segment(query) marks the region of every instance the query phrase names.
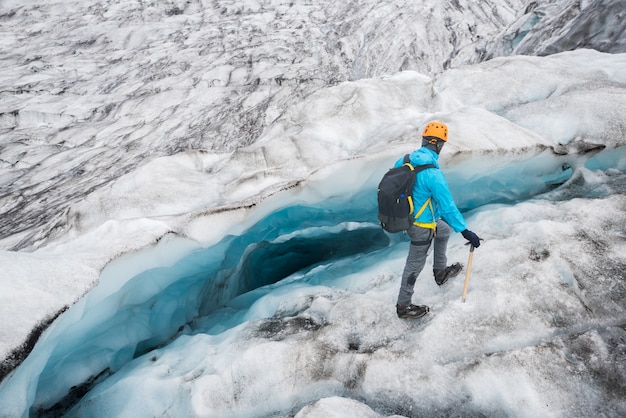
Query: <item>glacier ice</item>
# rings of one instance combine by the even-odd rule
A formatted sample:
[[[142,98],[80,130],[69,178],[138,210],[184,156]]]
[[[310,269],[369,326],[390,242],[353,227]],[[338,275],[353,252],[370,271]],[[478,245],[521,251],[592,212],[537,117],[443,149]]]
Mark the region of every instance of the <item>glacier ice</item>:
[[[515,20],[525,1],[363,2],[359,10],[338,2],[128,2],[60,1],[25,4],[8,0],[0,4],[6,66],[0,70],[0,188],[0,240],[1,250],[0,303],[1,323],[0,353],[15,347],[41,317],[73,304],[42,336],[28,359],[0,384],[0,415],[148,416],[173,414],[192,416],[315,415],[351,409],[371,416],[452,414],[525,416],[624,415],[624,142],[624,55],[581,50],[544,57],[508,57],[466,66],[498,50],[489,37]],[[372,191],[388,164],[417,144],[420,126],[432,117],[446,120],[455,136],[442,156],[444,170],[472,228],[488,240],[476,256],[467,304],[460,304],[460,282],[438,289],[424,272],[415,295],[434,309],[425,322],[412,324],[397,320],[392,308],[407,244],[403,236],[385,236],[375,223]],[[589,27],[589,16],[606,17],[621,2],[563,0],[534,6],[499,40],[532,53],[565,48]],[[458,236],[450,242],[450,257],[463,262],[468,252]],[[616,21],[589,40],[598,45],[622,30]],[[563,27],[555,24],[578,6],[586,10]],[[562,11],[547,18],[538,14],[556,7]]]
[[[332,175],[317,186],[332,196],[313,205],[292,205],[273,211],[239,235],[227,236],[216,244],[202,249],[182,239],[164,240],[155,247],[131,256],[139,261],[124,260],[123,264],[145,264],[141,258],[155,259],[153,252],[179,254],[165,265],[149,268],[113,287],[108,284],[121,269],[113,263],[102,275],[101,283],[51,327],[22,369],[38,375],[32,408],[52,414],[93,386],[93,392],[75,407],[77,416],[104,410],[114,414],[144,414],[109,399],[129,390],[126,385],[133,385],[135,370],[153,364],[158,368],[162,358],[194,358],[194,340],[217,360],[226,355],[218,345],[244,345],[249,350],[272,353],[279,362],[292,361],[293,344],[312,337],[334,354],[337,369],[321,381],[317,390],[312,376],[301,381],[294,394],[261,402],[258,394],[241,393],[238,397],[249,399],[238,406],[221,402],[230,395],[222,393],[200,403],[218,409],[203,412],[186,403],[183,408],[197,414],[222,415],[234,407],[238,414],[272,413],[272,408],[285,408],[288,404],[303,405],[321,396],[345,395],[352,387],[370,384],[363,374],[377,363],[351,364],[342,352],[383,357],[379,361],[390,361],[396,339],[406,338],[407,325],[393,320],[390,298],[394,290],[393,271],[401,268],[407,238],[385,234],[375,221],[375,189],[333,192]],[[492,217],[511,224],[530,247],[527,259],[511,270],[512,274],[530,275],[535,263],[542,261],[549,275],[557,274],[566,288],[573,290],[555,323],[557,329],[578,328],[565,313],[578,315],[575,300],[594,313],[607,300],[618,301],[626,291],[616,278],[608,278],[617,294],[593,301],[587,285],[583,285],[564,256],[555,256],[553,238],[534,239],[535,234],[553,234],[555,226],[541,226],[541,222],[555,222],[549,199],[565,199],[564,193],[575,193],[566,198],[611,197],[610,188],[597,196],[594,182],[580,179],[588,171],[617,177],[623,191],[626,152],[624,148],[574,156],[559,156],[543,151],[528,160],[501,162],[494,169],[489,166],[499,160],[477,158],[449,167],[449,181],[460,206],[470,212],[473,228],[485,231],[488,240],[500,240],[490,232],[510,230],[483,218]],[[511,283],[496,293],[481,285],[470,298],[497,304],[489,307],[503,323],[490,324],[486,317],[473,324],[474,339],[485,331],[491,341],[475,340],[465,343],[466,349],[504,352],[554,339],[553,325],[543,322],[553,314],[543,306],[537,314],[528,306],[527,318],[532,326],[522,324],[519,300],[513,313],[503,305],[519,288]],[[416,293],[426,296],[435,309],[454,316],[468,310],[420,283]],[[203,385],[229,387],[219,370],[203,371],[208,365],[193,365],[187,373],[198,374],[194,379],[207,380]],[[478,410],[519,414],[517,402],[529,402],[523,393],[520,400],[504,400],[507,410],[494,409],[494,398],[473,401]],[[502,366],[496,365],[468,376],[465,390],[480,392],[480,383]],[[389,405],[410,401],[363,393],[368,405]],[[429,333],[448,332],[445,324],[437,323],[422,329],[420,339],[447,340]],[[445,350],[431,356],[455,363],[455,353]],[[503,273],[482,266],[476,273],[496,278]],[[266,385],[273,381],[263,372],[271,363],[257,369]],[[158,385],[146,387],[145,391],[161,391],[155,378],[143,376]],[[538,401],[528,413],[545,413]],[[452,251],[458,257],[463,248],[459,240]],[[612,213],[619,209],[620,201],[610,204]],[[287,378],[281,370],[274,385]],[[347,325],[335,321],[355,316]],[[320,347],[300,355],[315,356]],[[499,254],[497,266],[510,257]],[[487,253],[493,255],[495,250],[485,243]],[[163,404],[159,403],[151,412],[157,414]],[[353,309],[353,313],[338,314],[343,309]],[[345,380],[354,372],[355,383]],[[428,353],[432,351],[420,345],[420,352]],[[338,369],[347,374],[339,380]],[[576,210],[569,209],[567,216],[574,216]],[[548,305],[562,302],[541,300]],[[513,386],[517,378],[503,384]],[[556,252],[568,251],[557,245]],[[493,335],[494,328],[505,334]],[[258,345],[255,339],[269,340]],[[218,375],[221,383],[211,383]],[[506,217],[519,214],[519,220]]]

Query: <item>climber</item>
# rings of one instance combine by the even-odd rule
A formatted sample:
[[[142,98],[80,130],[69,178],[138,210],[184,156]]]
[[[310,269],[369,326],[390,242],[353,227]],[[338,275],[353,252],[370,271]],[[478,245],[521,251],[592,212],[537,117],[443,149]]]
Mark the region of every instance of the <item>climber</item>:
[[[474,248],[480,247],[480,238],[473,232],[468,230],[464,219],[453,199],[443,173],[439,168],[438,159],[441,151],[448,138],[448,127],[442,122],[432,121],[427,124],[422,134],[422,146],[409,155],[410,164],[414,167],[430,164],[434,167],[417,172],[412,194],[414,206],[414,221],[407,231],[411,241],[409,251],[404,269],[396,307],[398,318],[419,318],[429,312],[429,306],[411,304],[416,279],[424,267],[429,247],[433,244],[434,259],[433,264],[434,281],[441,287],[450,278],[459,274],[463,266],[458,262],[447,267],[446,251],[451,229],[462,234]],[[403,157],[396,162],[395,167],[402,166],[405,162]]]

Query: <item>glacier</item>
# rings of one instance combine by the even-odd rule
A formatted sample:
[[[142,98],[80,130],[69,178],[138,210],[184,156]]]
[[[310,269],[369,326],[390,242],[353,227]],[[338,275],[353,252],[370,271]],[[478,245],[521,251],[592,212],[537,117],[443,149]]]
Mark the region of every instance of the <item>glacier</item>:
[[[3,214],[0,288],[2,320],[2,353],[9,353],[44,316],[60,316],[44,331],[28,357],[0,383],[0,416],[426,416],[622,416],[626,410],[626,318],[624,311],[626,252],[626,119],[626,55],[582,49],[541,57],[505,56],[480,62],[476,34],[508,25],[502,43],[525,17],[568,2],[546,2],[516,18],[516,2],[493,2],[499,12],[484,20],[475,12],[455,19],[473,29],[462,35],[449,20],[437,33],[438,13],[429,16],[430,34],[455,41],[453,50],[437,46],[414,62],[393,54],[406,48],[381,48],[391,38],[367,36],[379,22],[412,10],[414,20],[423,13],[397,2],[359,10],[361,29],[342,39],[343,48],[371,48],[367,55],[349,56],[352,73],[304,63],[303,51],[271,53],[287,35],[259,44],[241,31],[264,35],[266,22],[305,22],[356,11],[348,5],[249,2],[141,4],[80,2],[76,10],[59,1],[29,8],[12,1],[3,5],[2,21],[26,23],[43,16],[63,18],[56,33],[45,23],[28,29],[31,37],[55,34],[51,52],[16,43],[18,35],[3,37],[3,45],[19,45],[31,58],[15,59],[16,67],[3,70],[2,137]],[[408,244],[404,236],[383,234],[375,219],[375,185],[395,159],[419,144],[419,128],[432,117],[447,121],[452,138],[440,158],[453,193],[470,226],[486,240],[475,256],[467,303],[461,303],[461,279],[439,289],[424,271],[416,284],[416,298],[433,309],[424,322],[409,323],[396,318],[393,306]],[[238,40],[257,53],[249,66],[208,57],[214,71],[190,58],[192,49],[182,48],[168,65],[128,60],[126,53],[148,45],[165,58],[170,37],[181,30],[173,44],[198,47],[219,16],[226,16],[231,38],[222,33],[207,37],[207,42]],[[452,238],[448,257],[465,263],[468,253],[461,237]],[[65,32],[81,12],[89,23],[87,32]],[[419,27],[407,25],[395,42],[408,42]],[[67,64],[89,76],[69,84]],[[111,54],[105,66],[87,58],[99,52]],[[71,54],[82,58],[46,66],[51,57],[61,60]],[[248,85],[249,76],[263,68],[268,73]],[[121,94],[133,79],[139,91]],[[191,88],[187,76],[196,70],[199,77]],[[113,21],[126,30],[109,31]],[[588,9],[603,2],[583,2]]]

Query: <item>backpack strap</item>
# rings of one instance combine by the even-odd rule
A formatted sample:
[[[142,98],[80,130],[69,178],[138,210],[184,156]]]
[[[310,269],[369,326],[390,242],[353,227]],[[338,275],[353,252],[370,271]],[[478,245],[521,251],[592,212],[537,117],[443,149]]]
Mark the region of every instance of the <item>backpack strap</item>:
[[[415,168],[410,162],[410,158],[409,154],[406,154],[404,157],[403,165],[404,165],[408,166],[411,170],[412,171],[416,170],[415,169]]]

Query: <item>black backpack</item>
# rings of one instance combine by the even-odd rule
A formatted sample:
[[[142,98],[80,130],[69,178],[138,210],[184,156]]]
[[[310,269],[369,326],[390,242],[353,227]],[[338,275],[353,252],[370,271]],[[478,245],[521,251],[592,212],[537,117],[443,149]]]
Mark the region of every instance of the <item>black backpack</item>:
[[[434,164],[429,164],[413,167],[410,162],[408,153],[404,158],[404,164],[399,167],[390,169],[383,177],[378,187],[378,218],[383,229],[392,233],[408,230],[414,220],[412,214],[413,208],[412,193],[417,174],[424,169],[433,168],[437,168]]]

